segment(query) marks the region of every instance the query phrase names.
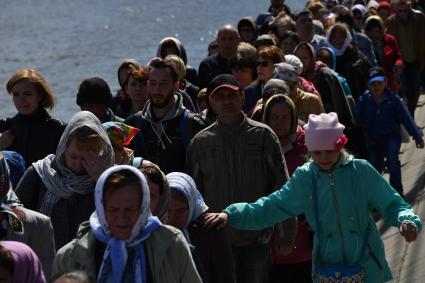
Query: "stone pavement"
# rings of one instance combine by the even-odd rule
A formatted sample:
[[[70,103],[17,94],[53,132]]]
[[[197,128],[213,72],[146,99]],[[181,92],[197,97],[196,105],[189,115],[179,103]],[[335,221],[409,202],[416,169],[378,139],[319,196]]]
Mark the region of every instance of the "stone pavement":
[[[385,246],[386,256],[392,270],[394,278],[391,282],[420,283],[425,282],[425,230],[423,229],[416,241],[410,244],[406,243],[396,228],[383,226],[382,221],[378,221],[378,226],[380,229]],[[402,144],[400,157],[404,190],[407,199],[413,206],[416,213],[420,216],[425,227],[425,149],[417,149],[413,140],[410,143]],[[415,120],[419,127],[425,132],[425,95],[421,95],[415,115]]]

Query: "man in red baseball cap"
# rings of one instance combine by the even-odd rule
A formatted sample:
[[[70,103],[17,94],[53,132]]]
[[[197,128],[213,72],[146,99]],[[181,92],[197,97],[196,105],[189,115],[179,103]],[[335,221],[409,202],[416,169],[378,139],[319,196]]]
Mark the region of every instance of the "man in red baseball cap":
[[[231,75],[219,75],[212,80],[208,86],[207,93],[209,104],[217,115],[217,121],[196,135],[189,146],[187,156],[190,173],[212,212],[220,212],[231,203],[258,199],[279,188],[288,178],[286,166],[277,137],[268,126],[250,119],[243,113],[242,108],[245,99],[243,90],[235,77]],[[232,230],[229,239],[231,244],[235,266],[237,282],[261,283],[266,282],[270,263],[270,252],[268,244],[270,234],[268,230],[250,231]],[[291,229],[295,229],[297,221],[293,221]]]

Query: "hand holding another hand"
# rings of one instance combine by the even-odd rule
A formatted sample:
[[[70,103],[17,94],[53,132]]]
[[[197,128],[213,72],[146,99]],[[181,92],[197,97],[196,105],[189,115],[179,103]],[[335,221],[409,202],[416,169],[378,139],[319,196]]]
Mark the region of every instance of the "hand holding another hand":
[[[227,225],[228,219],[228,214],[221,212],[223,213],[207,213],[203,218],[203,225],[208,228],[214,228],[218,230],[222,229],[223,228]]]
[[[399,228],[400,232],[400,234],[404,237],[407,242],[411,242],[415,241],[418,235],[418,228],[414,222],[404,220],[406,221],[403,221]]]

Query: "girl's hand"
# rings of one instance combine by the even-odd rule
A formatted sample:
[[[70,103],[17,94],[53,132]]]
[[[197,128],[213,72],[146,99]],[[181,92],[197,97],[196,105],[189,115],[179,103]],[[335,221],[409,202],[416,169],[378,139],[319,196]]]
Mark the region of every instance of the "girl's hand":
[[[83,156],[83,158],[82,163],[89,176],[92,177],[93,180],[97,181],[97,180],[102,173],[108,168],[104,165],[98,155],[91,151],[87,151]]]
[[[406,220],[402,222],[402,223],[400,226],[400,234],[404,237],[407,242],[412,242],[416,240],[418,233],[418,229],[415,223],[411,221]]]
[[[218,230],[222,229],[223,228],[227,225],[228,219],[228,215],[225,213],[207,213],[203,218],[203,225],[208,228],[214,228]]]
[[[15,136],[13,135],[11,130],[8,130],[1,133],[0,134],[0,150],[2,150],[9,147],[13,144]]]

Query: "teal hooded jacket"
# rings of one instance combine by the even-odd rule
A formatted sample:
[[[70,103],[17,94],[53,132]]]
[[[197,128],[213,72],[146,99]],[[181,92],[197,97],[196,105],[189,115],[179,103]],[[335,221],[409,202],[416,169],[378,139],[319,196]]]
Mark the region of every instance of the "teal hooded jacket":
[[[254,203],[239,203],[230,205],[223,211],[229,215],[228,224],[238,229],[263,229],[284,220],[304,213],[312,229],[317,232],[313,190],[316,190],[318,218],[320,222],[320,235],[315,234],[313,248],[313,267],[319,265],[363,264],[366,282],[384,282],[390,280],[392,276],[385,257],[384,245],[371,214],[372,209],[377,210],[387,225],[399,227],[404,220],[409,220],[415,223],[420,230],[422,226],[419,217],[414,214],[410,205],[406,203],[378,172],[366,160],[354,159],[350,155],[342,153],[339,160],[330,172],[322,171],[314,162],[307,163],[297,169],[289,181],[279,190],[265,197],[260,198]],[[362,252],[367,234],[366,253]]]

